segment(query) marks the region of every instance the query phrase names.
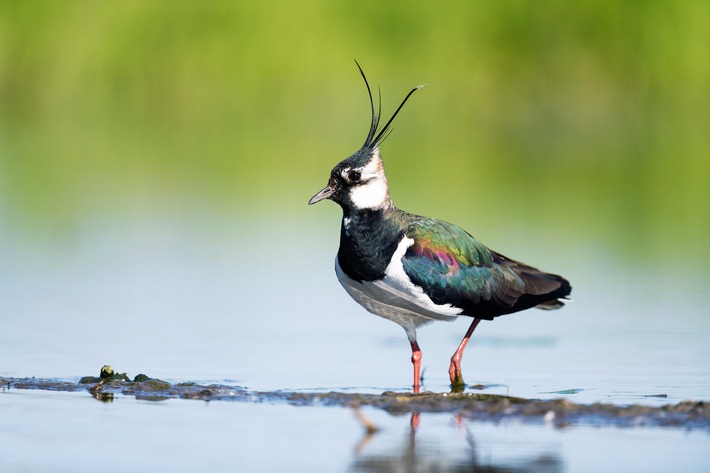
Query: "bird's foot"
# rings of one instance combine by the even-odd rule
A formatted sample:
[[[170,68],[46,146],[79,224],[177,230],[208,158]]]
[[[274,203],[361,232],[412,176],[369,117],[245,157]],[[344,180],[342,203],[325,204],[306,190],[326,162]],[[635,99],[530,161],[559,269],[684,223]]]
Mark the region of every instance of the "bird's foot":
[[[463,379],[462,375],[459,373],[457,377],[453,378],[451,381],[451,393],[463,393],[467,385],[466,384]]]
[[[450,367],[449,372],[451,384],[452,393],[461,393],[465,390],[466,385],[464,381],[460,367],[457,367],[455,362],[452,359],[452,363]]]

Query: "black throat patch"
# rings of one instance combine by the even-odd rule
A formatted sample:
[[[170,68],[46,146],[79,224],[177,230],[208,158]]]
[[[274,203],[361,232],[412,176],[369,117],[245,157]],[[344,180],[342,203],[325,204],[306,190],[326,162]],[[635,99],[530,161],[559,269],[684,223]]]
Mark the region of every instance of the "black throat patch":
[[[385,271],[399,243],[404,236],[399,225],[392,219],[387,219],[385,210],[362,210],[345,214],[342,221],[340,243],[338,254],[338,260],[341,268],[348,277],[359,282],[381,280],[385,275]]]

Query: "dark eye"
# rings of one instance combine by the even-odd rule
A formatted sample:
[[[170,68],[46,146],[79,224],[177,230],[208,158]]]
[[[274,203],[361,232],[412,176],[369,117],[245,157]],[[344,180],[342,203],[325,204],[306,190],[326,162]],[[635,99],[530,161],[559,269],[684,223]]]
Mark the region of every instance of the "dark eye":
[[[355,182],[359,181],[361,177],[361,173],[358,171],[353,170],[348,173],[348,178],[351,182]]]

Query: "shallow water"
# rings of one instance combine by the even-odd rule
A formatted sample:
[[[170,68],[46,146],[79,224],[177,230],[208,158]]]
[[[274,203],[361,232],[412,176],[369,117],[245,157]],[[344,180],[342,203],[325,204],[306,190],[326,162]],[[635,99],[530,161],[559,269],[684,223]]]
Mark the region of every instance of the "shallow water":
[[[132,376],[139,373],[173,381],[219,382],[260,390],[342,391],[372,393],[410,390],[411,368],[407,339],[400,327],[362,311],[339,286],[332,270],[338,230],[314,221],[292,226],[288,249],[277,232],[239,231],[212,223],[151,219],[132,228],[95,222],[65,246],[21,239],[0,233],[0,318],[0,376],[73,379],[96,374],[100,366],[107,363]],[[459,471],[479,466],[525,471],[701,471],[709,466],[702,456],[708,433],[663,429],[627,429],[578,426],[562,430],[543,425],[493,424],[457,421],[452,415],[424,414],[412,441],[409,416],[396,417],[371,409],[362,410],[381,430],[362,446],[364,431],[350,409],[174,400],[151,403],[118,396],[113,404],[100,404],[87,393],[24,392],[15,390],[0,392],[0,466],[7,471],[74,471],[97,466],[113,471],[138,466],[163,471],[247,467],[252,471],[271,471],[293,465],[312,471],[388,471],[415,462],[419,470]],[[710,297],[705,290],[710,277],[699,268],[638,267],[590,250],[543,254],[518,247],[527,260],[572,279],[575,302],[558,312],[528,311],[479,325],[463,359],[464,377],[469,384],[484,384],[488,392],[535,398],[564,397],[576,402],[667,404],[689,399],[710,401]],[[448,392],[448,360],[468,325],[468,320],[424,326],[418,338],[424,353],[424,390]]]
[[[707,432],[675,429],[596,427],[584,425],[561,429],[547,425],[521,424],[516,422],[495,424],[460,419],[450,414],[421,414],[417,428],[412,429],[409,415],[393,416],[374,409],[364,409],[360,413],[379,428],[375,435],[367,435],[351,409],[328,407],[296,407],[288,405],[174,400],[144,402],[119,395],[111,404],[99,403],[85,393],[10,390],[0,393],[0,414],[2,418],[0,467],[5,471],[130,471],[196,471],[201,470],[288,471],[490,471],[535,472],[636,471],[651,472],[674,471],[707,471]]]

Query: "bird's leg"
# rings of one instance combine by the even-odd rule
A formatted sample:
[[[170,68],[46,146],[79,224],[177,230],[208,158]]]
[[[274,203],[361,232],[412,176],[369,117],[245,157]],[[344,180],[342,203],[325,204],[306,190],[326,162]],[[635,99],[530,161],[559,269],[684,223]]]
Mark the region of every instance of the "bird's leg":
[[[410,422],[411,431],[413,432],[419,427],[420,421],[420,416],[421,412],[415,411],[411,413]]]
[[[449,373],[453,391],[458,391],[462,390],[465,384],[462,376],[461,363],[463,352],[474,330],[481,320],[480,318],[474,318],[474,319],[455,353],[452,355]]]
[[[413,393],[418,394],[420,390],[420,372],[422,353],[420,349],[416,340],[410,342],[412,350],[412,355],[411,360],[413,364],[414,370],[414,378]]]

